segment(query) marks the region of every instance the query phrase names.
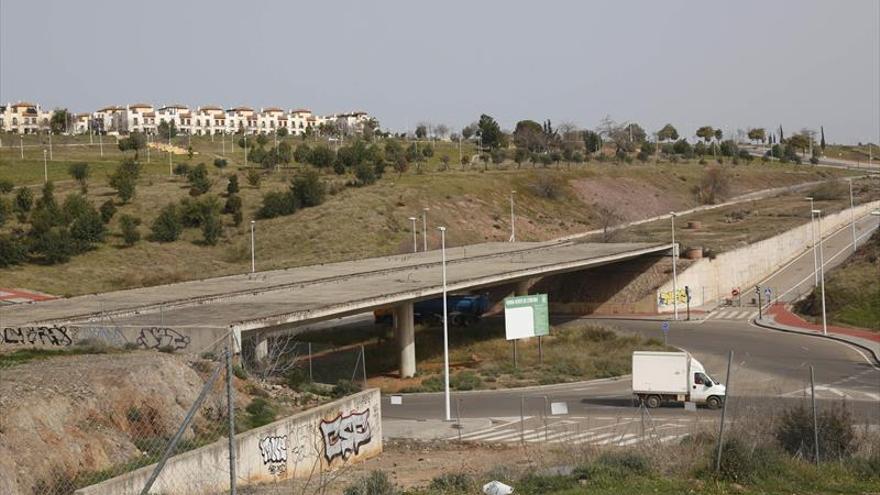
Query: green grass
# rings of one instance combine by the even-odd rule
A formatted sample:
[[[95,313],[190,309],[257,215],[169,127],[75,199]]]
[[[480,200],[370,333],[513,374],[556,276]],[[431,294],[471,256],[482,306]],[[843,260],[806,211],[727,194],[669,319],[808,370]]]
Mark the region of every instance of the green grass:
[[[123,350],[110,347],[98,342],[86,342],[63,349],[39,349],[35,348],[21,349],[6,353],[0,354],[0,369],[11,367],[33,361],[53,358],[63,356],[70,356],[88,354],[102,354],[109,353],[124,352]]]

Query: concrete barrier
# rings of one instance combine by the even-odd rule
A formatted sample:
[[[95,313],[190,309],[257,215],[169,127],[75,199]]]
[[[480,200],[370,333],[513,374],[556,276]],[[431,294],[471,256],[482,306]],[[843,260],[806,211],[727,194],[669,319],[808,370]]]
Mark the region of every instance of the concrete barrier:
[[[379,389],[371,389],[240,434],[234,438],[238,486],[296,478],[317,478],[321,472],[333,470],[377,456],[383,451]],[[161,493],[165,495],[197,495],[227,492],[229,484],[228,440],[224,438],[212,444],[170,458],[153,486],[151,493]],[[76,491],[74,495],[132,495],[140,493],[155,466],[151,465]]]
[[[807,223],[776,236],[755,243],[745,247],[720,254],[713,259],[703,258],[694,262],[685,270],[678,274],[677,280],[679,312],[685,307],[686,301],[684,292],[685,285],[691,288],[691,308],[714,302],[730,296],[733,289],[737,288],[741,291],[751,293],[752,286],[768,276],[799,255],[811,248],[812,238],[810,223]],[[850,208],[822,218],[823,237],[850,223]],[[657,290],[657,311],[665,313],[673,311],[673,285],[671,279]],[[854,207],[854,217],[859,218],[880,207],[880,201],[875,201]]]

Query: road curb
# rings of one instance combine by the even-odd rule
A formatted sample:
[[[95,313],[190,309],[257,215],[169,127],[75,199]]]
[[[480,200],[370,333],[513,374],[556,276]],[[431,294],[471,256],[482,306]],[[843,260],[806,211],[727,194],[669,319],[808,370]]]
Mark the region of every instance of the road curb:
[[[868,352],[873,359],[875,365],[880,366],[880,356],[871,348],[860,343],[831,334],[825,335],[810,331],[796,329],[773,325],[764,321],[760,321],[756,318],[751,320],[753,324],[759,327],[772,330],[809,336],[833,340],[851,345],[859,348]]]

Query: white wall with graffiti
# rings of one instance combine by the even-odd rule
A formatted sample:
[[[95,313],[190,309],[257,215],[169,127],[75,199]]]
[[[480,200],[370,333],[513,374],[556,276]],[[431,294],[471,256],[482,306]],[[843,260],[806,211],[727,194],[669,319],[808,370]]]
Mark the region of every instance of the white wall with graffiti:
[[[106,326],[36,325],[21,327],[0,327],[0,353],[25,348],[65,348],[89,341],[96,341],[112,347],[163,350],[178,352],[203,352],[225,344],[223,337],[229,333],[227,328],[174,328],[163,326],[133,327]]]
[[[684,309],[688,297],[683,290],[685,286],[689,286],[690,306],[694,307],[709,303],[723,301],[725,297],[736,298],[740,294],[750,296],[753,292],[753,285],[773,273],[794,258],[810,248],[812,237],[809,222],[778,235],[742,248],[720,254],[713,259],[703,258],[693,263],[677,276],[678,302],[679,312]],[[674,311],[673,283],[669,280],[657,290],[657,312],[668,313]],[[827,235],[849,224],[851,218],[849,209],[824,217],[822,224],[823,234]],[[854,207],[854,216],[858,218],[868,214],[880,206],[880,200]],[[786,288],[773,288],[775,294]]]
[[[370,389],[238,435],[234,440],[238,486],[296,478],[314,478],[325,472],[339,469],[379,455],[383,451],[380,392],[376,389]],[[153,487],[152,492],[170,495],[199,495],[225,492],[229,487],[228,440],[224,438],[213,444],[170,458]],[[75,491],[76,495],[120,495],[139,494],[155,466],[151,465],[112,479]],[[192,472],[200,472],[201,476],[193,477]]]

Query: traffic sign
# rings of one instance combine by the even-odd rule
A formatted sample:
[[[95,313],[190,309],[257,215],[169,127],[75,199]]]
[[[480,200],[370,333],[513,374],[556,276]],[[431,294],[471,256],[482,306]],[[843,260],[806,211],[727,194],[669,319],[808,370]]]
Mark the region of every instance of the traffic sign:
[[[549,335],[549,321],[548,298],[547,294],[537,294],[533,295],[509,297],[504,300],[505,312],[505,321],[506,339],[510,340]]]
[[[771,288],[767,287],[764,290],[764,295],[768,300],[771,298],[772,292]]]
[[[664,333],[664,334],[669,332],[670,326],[669,322],[668,321],[664,321],[661,326],[662,330]]]

